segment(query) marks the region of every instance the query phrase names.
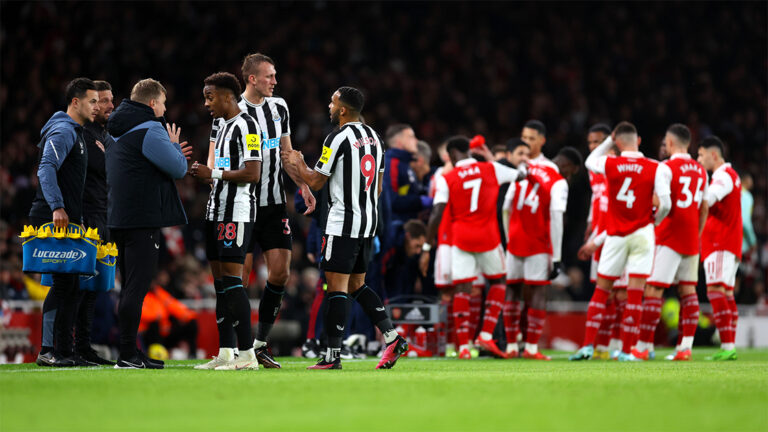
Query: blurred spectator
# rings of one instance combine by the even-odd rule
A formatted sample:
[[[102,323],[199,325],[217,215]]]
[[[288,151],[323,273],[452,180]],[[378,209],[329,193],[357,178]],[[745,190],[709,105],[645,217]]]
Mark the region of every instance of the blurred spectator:
[[[156,344],[163,345],[167,350],[176,347],[183,341],[188,351],[188,358],[192,359],[196,358],[198,329],[195,312],[191,310],[175,298],[159,285],[153,285],[144,298],[139,329],[140,336],[147,351],[149,346]]]
[[[392,234],[394,238],[388,243],[393,246],[384,254],[383,265],[383,275],[387,296],[391,298],[403,295],[410,295],[415,293],[414,287],[420,275],[419,268],[419,259],[426,237],[426,225],[421,221],[414,218],[403,224],[398,221],[392,222],[393,229]],[[415,292],[421,294],[435,294],[433,293]]]
[[[423,187],[411,165],[418,153],[418,141],[412,128],[405,124],[398,124],[389,127],[385,133],[387,148],[385,155],[385,168],[383,193],[391,197],[392,222],[398,221],[402,223],[406,221],[417,217],[420,211],[430,208],[432,199],[426,194],[426,187]]]

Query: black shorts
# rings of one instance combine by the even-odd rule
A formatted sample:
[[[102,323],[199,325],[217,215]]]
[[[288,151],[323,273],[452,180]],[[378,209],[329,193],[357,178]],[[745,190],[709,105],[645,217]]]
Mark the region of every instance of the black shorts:
[[[205,229],[206,247],[206,253],[208,261],[217,261],[237,263],[243,264],[247,251],[247,247],[252,236],[254,223],[250,222],[220,222],[206,221]]]
[[[249,253],[253,252],[257,242],[262,252],[272,249],[292,249],[292,239],[291,230],[285,204],[279,204],[257,208],[257,214],[256,221],[247,251]]]
[[[366,273],[370,259],[372,250],[373,238],[353,238],[341,236],[333,236],[325,234],[322,239],[321,254],[321,269],[327,272],[332,272],[346,274],[355,274]]]

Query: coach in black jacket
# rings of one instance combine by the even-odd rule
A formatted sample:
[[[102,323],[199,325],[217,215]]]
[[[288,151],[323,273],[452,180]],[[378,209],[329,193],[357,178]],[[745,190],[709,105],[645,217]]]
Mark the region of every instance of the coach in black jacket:
[[[123,102],[109,118],[107,129],[117,141],[106,150],[106,169],[109,188],[107,224],[118,247],[118,265],[123,282],[118,311],[120,335],[120,352],[116,368],[163,368],[162,362],[150,360],[136,348],[136,340],[143,302],[157,267],[161,227],[187,224],[187,219],[173,180],[183,178],[187,171],[186,156],[192,151],[185,143],[179,144],[180,129],[166,124],[162,117],[165,112],[166,90],[159,82],[147,78],[137,83],[132,90],[130,100]]]

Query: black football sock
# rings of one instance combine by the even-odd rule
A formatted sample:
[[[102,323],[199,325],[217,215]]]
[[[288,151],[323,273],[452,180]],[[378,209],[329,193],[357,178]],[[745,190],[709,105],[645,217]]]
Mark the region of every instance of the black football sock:
[[[262,298],[259,305],[259,314],[256,335],[256,339],[260,341],[265,341],[278,315],[284,294],[284,286],[274,285],[267,281]]]
[[[325,319],[325,331],[328,341],[328,347],[326,355],[326,361],[334,361],[340,357],[340,353],[344,331],[344,327],[349,315],[350,304],[346,293],[342,292],[332,292],[327,295],[327,311]]]
[[[216,293],[216,317],[219,339],[219,348],[235,348],[235,331],[233,327],[227,311],[227,301],[222,290],[222,280],[214,280],[214,285]]]
[[[237,337],[237,345],[240,351],[244,351],[252,348],[253,342],[251,324],[251,309],[249,299],[243,286],[241,277],[229,276],[222,277],[222,290],[226,298],[229,315]]]
[[[397,336],[394,326],[391,321],[380,298],[370,287],[364,285],[350,296],[359,303],[370,320],[381,332],[384,336],[386,343],[391,343]]]

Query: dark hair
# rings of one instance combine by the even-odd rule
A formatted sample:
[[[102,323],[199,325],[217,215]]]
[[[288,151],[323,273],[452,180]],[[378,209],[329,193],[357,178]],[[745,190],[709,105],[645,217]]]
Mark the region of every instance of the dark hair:
[[[637,130],[635,126],[631,123],[626,121],[622,121],[615,127],[614,131],[616,135],[629,134],[637,134]]]
[[[602,133],[606,135],[610,135],[611,134],[611,130],[610,128],[607,124],[603,123],[598,123],[594,125],[587,131],[590,133],[597,132]]]
[[[530,150],[530,146],[519,138],[515,137],[508,140],[506,144],[507,150],[509,152],[514,152],[518,147],[523,146],[528,147]]]
[[[343,86],[345,87],[341,87],[337,90],[339,93],[339,100],[347,106],[354,111],[358,113],[362,112],[364,105],[364,97],[361,91],[353,87]]]
[[[446,151],[450,152],[453,149],[458,151],[462,153],[466,153],[469,152],[469,148],[470,140],[465,136],[453,136],[447,140]]]
[[[544,124],[540,121],[538,120],[529,120],[524,124],[524,128],[534,129],[535,130],[541,135],[546,136],[546,128]]]
[[[406,222],[403,226],[404,232],[408,233],[411,238],[425,237],[427,234],[427,230],[425,224],[421,221],[417,219],[411,219]]]
[[[217,72],[205,78],[204,83],[207,86],[214,86],[218,89],[226,89],[232,92],[236,101],[242,92],[239,81],[233,74],[226,72]]]
[[[574,147],[566,146],[558,152],[557,156],[561,156],[567,159],[576,166],[579,167],[582,165],[583,159],[581,154]]]
[[[507,149],[506,145],[502,144],[495,144],[491,149],[492,154],[498,153],[501,152],[505,152],[508,150]]]
[[[81,78],[76,78],[69,82],[67,86],[66,85],[65,96],[67,105],[71,105],[73,98],[81,98],[85,96],[88,90],[96,90],[96,85],[92,80],[88,78],[80,77]]]
[[[97,91],[111,91],[112,87],[109,82],[101,80],[94,81],[94,83]]]
[[[245,56],[241,67],[241,71],[243,79],[247,84],[249,75],[255,74],[257,68],[261,63],[266,62],[275,65],[274,61],[270,57],[260,53],[253,53]],[[238,91],[238,96],[240,94]]]
[[[725,145],[719,137],[713,135],[703,139],[699,145],[700,148],[710,149],[717,148],[723,158],[725,155]]]
[[[675,135],[682,144],[687,145],[691,142],[691,133],[688,127],[683,124],[675,123],[668,127],[667,132]]]
[[[389,126],[386,130],[385,135],[385,140],[389,146],[392,139],[403,131],[408,129],[412,129],[411,125],[405,124],[397,124]]]

